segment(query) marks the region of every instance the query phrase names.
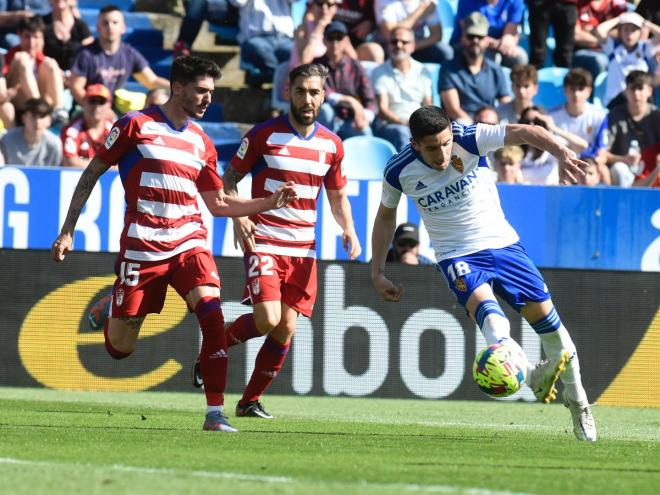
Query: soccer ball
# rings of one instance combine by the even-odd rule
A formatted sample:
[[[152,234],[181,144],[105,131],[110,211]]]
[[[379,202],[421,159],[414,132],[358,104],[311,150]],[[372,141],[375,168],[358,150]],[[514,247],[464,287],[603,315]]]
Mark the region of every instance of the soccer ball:
[[[526,378],[526,359],[519,349],[506,344],[494,344],[484,349],[478,353],[473,366],[473,378],[482,391],[493,397],[506,397],[512,395],[520,389]]]

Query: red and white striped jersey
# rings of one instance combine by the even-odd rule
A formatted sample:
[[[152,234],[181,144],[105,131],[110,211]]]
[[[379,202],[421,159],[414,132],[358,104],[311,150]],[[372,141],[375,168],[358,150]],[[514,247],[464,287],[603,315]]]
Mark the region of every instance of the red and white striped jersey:
[[[201,251],[207,248],[207,231],[203,223],[197,200],[198,192],[220,190],[224,186],[217,170],[217,154],[213,144],[196,123],[190,121],[176,130],[157,105],[144,110],[127,114],[116,122],[104,144],[97,152],[97,157],[106,164],[117,164],[125,192],[126,208],[124,229],[120,241],[120,251],[126,259],[145,261],[161,261],[190,250]]]
[[[337,135],[317,123],[310,136],[303,138],[291,127],[286,114],[254,127],[248,132],[230,163],[235,170],[242,173],[252,172],[252,198],[265,197],[287,181],[294,181],[299,199],[290,203],[285,207],[260,213],[250,218],[256,224],[255,243],[257,252],[291,256],[315,258],[315,228],[317,217],[317,201],[322,185],[329,189],[342,189],[347,181],[342,171],[341,164],[344,154],[342,142]]]

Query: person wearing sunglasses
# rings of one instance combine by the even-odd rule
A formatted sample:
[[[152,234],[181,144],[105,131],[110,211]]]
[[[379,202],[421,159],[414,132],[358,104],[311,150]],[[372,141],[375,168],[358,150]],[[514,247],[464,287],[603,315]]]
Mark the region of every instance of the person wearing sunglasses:
[[[94,84],[87,87],[82,104],[83,114],[71,122],[63,128],[60,136],[63,148],[63,166],[85,168],[105,141],[111,131],[113,122],[113,113],[111,109],[111,95],[109,90],[101,84]]]

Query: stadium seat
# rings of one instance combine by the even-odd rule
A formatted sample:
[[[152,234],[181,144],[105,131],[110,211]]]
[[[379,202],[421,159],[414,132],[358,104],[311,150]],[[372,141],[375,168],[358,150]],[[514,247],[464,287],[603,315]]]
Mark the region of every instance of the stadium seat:
[[[289,110],[289,101],[282,98],[282,94],[287,80],[289,68],[289,62],[283,62],[279,64],[274,73],[273,80],[273,86],[271,94],[271,108],[286,112]]]
[[[435,63],[427,63],[429,62],[423,64],[429,73],[431,77],[432,85],[432,103],[437,106],[441,106],[441,102],[439,93],[438,89],[440,72],[441,68],[441,64]]]
[[[206,123],[220,123],[224,122],[224,114],[223,105],[218,102],[211,102],[208,107],[201,121],[201,122]]]
[[[344,155],[343,166],[348,179],[363,180],[378,180],[382,179],[385,166],[387,162],[397,151],[391,143],[381,138],[369,136],[354,136],[343,141],[344,147]]]
[[[118,8],[125,13],[133,10],[135,4],[135,0],[114,0],[107,2],[100,2],[97,0],[78,0],[78,5],[79,9],[99,9],[99,7],[108,4],[114,5]]]
[[[511,77],[510,79],[511,72],[511,68],[502,66],[501,68],[505,76],[505,81],[507,89],[508,94],[512,96],[513,96],[512,86]]]
[[[307,0],[294,0],[292,3],[292,16],[294,23],[295,27],[299,26],[302,22],[306,9]]]
[[[566,100],[563,91],[563,80],[569,68],[555,67],[544,67],[538,71],[538,77],[539,91],[534,99],[534,103],[547,109],[551,109],[564,104]]]
[[[605,91],[606,90],[607,72],[601,72],[594,81],[593,98],[593,103],[603,108],[605,107],[604,103]]]
[[[229,161],[238,148],[242,138],[242,134],[240,128],[234,123],[225,123],[201,121],[199,124],[211,140],[215,147],[218,154],[218,161],[225,163]]]
[[[448,0],[438,0],[437,7],[437,13],[442,29],[442,42],[448,43],[452,35],[454,27],[455,21],[456,10]]]

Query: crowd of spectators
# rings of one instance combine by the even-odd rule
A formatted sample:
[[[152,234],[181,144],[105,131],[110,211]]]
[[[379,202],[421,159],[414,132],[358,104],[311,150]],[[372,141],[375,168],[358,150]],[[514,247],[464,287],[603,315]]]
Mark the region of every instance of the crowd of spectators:
[[[175,55],[190,52],[204,20],[235,28],[242,60],[270,81],[279,67],[315,61],[330,68],[319,121],[345,139],[357,135],[373,135],[388,140],[399,150],[410,141],[407,120],[415,108],[435,102],[444,106],[451,118],[466,123],[543,125],[588,162],[586,185],[659,186],[660,111],[655,107],[660,79],[660,7],[653,1],[591,0],[307,0],[300,24],[293,21],[293,0],[185,0],[186,13],[173,49]],[[145,55],[122,39],[126,29],[123,12],[110,4],[100,9],[94,34],[80,17],[75,0],[0,0],[0,47],[4,49],[0,82],[0,124],[6,133],[0,142],[3,163],[84,167],[106,135],[110,122],[124,111],[122,90],[131,76],[150,91],[145,104],[157,104],[167,98],[168,82],[153,71]],[[489,157],[500,182],[557,184],[556,163],[538,149],[511,147]],[[564,98],[544,107],[535,103],[543,89],[539,76],[546,66],[567,68],[555,83],[563,88]],[[60,135],[59,155],[53,151],[52,125]],[[445,12],[451,3],[453,24],[446,22]],[[281,99],[286,97],[286,88],[274,81]]]

